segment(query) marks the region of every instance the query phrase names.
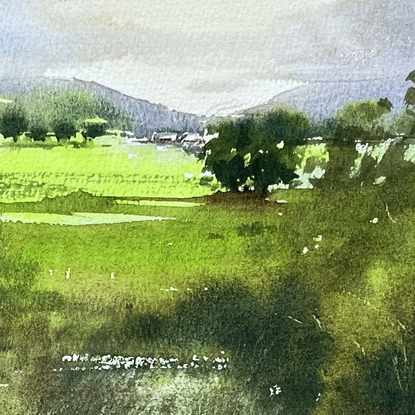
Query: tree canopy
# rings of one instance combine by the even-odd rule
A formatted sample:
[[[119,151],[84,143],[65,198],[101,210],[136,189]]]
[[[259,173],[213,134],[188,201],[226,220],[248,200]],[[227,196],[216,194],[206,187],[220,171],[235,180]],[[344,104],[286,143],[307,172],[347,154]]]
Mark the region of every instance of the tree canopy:
[[[29,123],[28,119],[26,114],[22,107],[17,104],[8,105],[4,110],[0,120],[0,132],[5,138],[9,137],[13,137],[14,141],[17,141],[17,138],[27,130]]]
[[[73,122],[66,120],[62,119],[64,120],[55,120],[52,124],[52,130],[55,134],[57,140],[59,141],[63,139],[70,139],[71,137],[75,137],[77,131],[75,126]]]
[[[337,144],[346,143],[354,143],[357,138],[362,141],[377,140],[381,140],[386,138],[388,129],[385,122],[385,116],[390,113],[393,107],[392,103],[386,98],[382,98],[377,101],[370,100],[348,103],[341,108],[336,115],[336,119],[334,131],[330,137],[333,142]]]
[[[294,173],[295,165],[293,158],[293,151],[295,146],[304,143],[311,124],[307,116],[302,113],[282,108],[277,108],[264,114],[225,120],[209,128],[211,133],[219,133],[218,137],[207,143],[200,158],[205,158],[205,170],[212,170],[219,182],[226,187],[235,192],[241,187],[253,187],[260,195],[265,195],[269,186],[280,182],[287,183],[298,176]]]

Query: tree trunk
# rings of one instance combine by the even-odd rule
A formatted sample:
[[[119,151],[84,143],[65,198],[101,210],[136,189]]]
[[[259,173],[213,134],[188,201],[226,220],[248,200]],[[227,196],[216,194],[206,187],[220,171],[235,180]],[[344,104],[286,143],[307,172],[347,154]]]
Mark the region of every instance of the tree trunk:
[[[236,180],[229,183],[229,188],[232,193],[239,193],[239,184]]]

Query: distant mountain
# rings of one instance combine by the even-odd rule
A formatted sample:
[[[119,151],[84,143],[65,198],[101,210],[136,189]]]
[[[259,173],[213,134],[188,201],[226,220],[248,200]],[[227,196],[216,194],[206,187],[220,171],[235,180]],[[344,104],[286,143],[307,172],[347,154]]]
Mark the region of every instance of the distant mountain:
[[[403,79],[393,78],[391,79],[359,80],[351,81],[324,82],[320,81],[307,83],[295,89],[280,94],[276,96],[264,105],[257,106],[237,113],[234,115],[242,115],[255,113],[271,109],[277,106],[282,105],[306,112],[316,121],[325,119],[332,115],[347,102],[371,99],[377,100],[386,97],[393,103],[395,111],[403,110],[404,106],[403,99],[410,84]]]
[[[0,95],[7,96],[11,96],[27,93],[34,88],[41,87],[45,87],[54,90],[65,88],[67,87],[77,91],[81,90],[95,94],[96,96],[106,98],[116,106],[128,112],[135,123],[134,133],[138,136],[147,136],[157,131],[197,132],[203,130],[203,125],[199,116],[170,110],[165,106],[134,98],[94,82],[88,82],[77,79],[67,80],[42,77],[20,79],[14,78],[8,78],[0,79]]]

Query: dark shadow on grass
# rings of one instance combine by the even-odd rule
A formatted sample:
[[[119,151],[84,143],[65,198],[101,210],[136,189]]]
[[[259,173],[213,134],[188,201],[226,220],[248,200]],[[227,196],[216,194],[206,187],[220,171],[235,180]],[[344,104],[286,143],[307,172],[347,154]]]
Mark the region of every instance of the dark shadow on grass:
[[[308,414],[314,406],[319,393],[323,393],[324,387],[320,373],[331,362],[332,341],[319,318],[319,300],[312,288],[298,277],[292,276],[273,283],[263,292],[254,294],[245,286],[238,281],[222,282],[213,279],[194,291],[181,295],[168,314],[129,314],[118,331],[115,326],[104,327],[91,338],[89,345],[95,353],[120,353],[124,347],[135,343],[146,344],[153,350],[155,344],[163,343],[177,349],[192,350],[192,346],[226,351],[231,357],[229,374],[250,391],[259,392],[266,407],[285,406],[293,414]],[[270,388],[277,385],[282,389],[281,394],[270,397]]]

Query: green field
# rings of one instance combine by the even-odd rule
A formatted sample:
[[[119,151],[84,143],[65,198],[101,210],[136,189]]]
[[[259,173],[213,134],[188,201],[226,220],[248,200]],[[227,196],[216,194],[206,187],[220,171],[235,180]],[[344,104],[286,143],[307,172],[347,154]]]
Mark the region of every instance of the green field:
[[[162,151],[151,145],[133,146],[121,145],[114,147],[74,148],[61,146],[48,149],[32,148],[0,148],[0,174],[2,178],[0,186],[0,202],[31,201],[38,201],[45,197],[61,196],[82,189],[96,195],[182,198],[200,196],[211,193],[210,187],[200,187],[199,183],[203,165],[193,156],[186,155],[179,147],[167,147]]]
[[[329,415],[336,406],[345,414],[360,413],[379,415],[361,391],[368,391],[361,371],[364,364],[379,361],[385,347],[403,347],[408,341],[401,326],[410,327],[414,318],[412,300],[415,222],[409,180],[383,187],[360,187],[324,193],[317,190],[276,190],[270,200],[287,200],[279,203],[240,198],[230,194],[211,196],[212,188],[198,185],[202,165],[176,148],[159,151],[153,146],[128,147],[83,149],[55,148],[50,151],[38,149],[0,150],[2,186],[10,188],[1,195],[0,212],[7,221],[0,223],[0,257],[3,275],[0,288],[3,318],[0,325],[0,385],[0,409],[6,414],[59,413],[64,401],[70,413],[98,414],[109,398],[99,391],[107,391],[117,405],[112,413],[129,413],[125,408],[145,401],[148,408],[131,413],[171,413],[161,405],[166,399],[177,408],[189,404],[189,413],[271,414],[281,407],[298,409],[282,413]],[[98,371],[76,372],[74,366],[57,374],[53,371],[63,367],[62,356],[86,354],[92,355],[170,357],[189,362],[193,356],[227,356],[230,365],[219,375],[216,369],[194,371],[178,369],[134,372],[129,379],[111,368],[105,376]],[[57,222],[61,224],[12,222],[20,217],[26,220]],[[105,222],[78,226],[80,218]],[[138,221],[143,217],[171,218],[175,220]],[[132,214],[137,221],[114,223]],[[82,408],[75,407],[79,393],[84,395]],[[354,392],[354,404],[347,403],[347,394]],[[226,413],[221,407],[223,393],[227,399]],[[88,190],[93,194],[117,197],[94,196],[78,189]],[[282,394],[269,393],[279,386]],[[149,395],[158,397],[159,403],[152,402]],[[405,352],[413,359],[409,345]],[[57,197],[41,199],[44,194]],[[194,200],[177,200],[197,196]]]
[[[172,222],[142,222],[121,224],[84,226],[80,227],[39,224],[3,223],[3,235],[9,241],[7,249],[21,252],[27,257],[40,262],[42,269],[42,283],[50,289],[82,295],[88,290],[89,295],[99,297],[100,289],[128,290],[134,285],[142,298],[165,296],[160,290],[172,286],[184,291],[206,275],[229,275],[245,277],[259,266],[274,266],[283,264],[285,259],[278,254],[279,249],[276,245],[274,255],[261,265],[251,250],[255,248],[246,237],[238,236],[238,226],[251,223],[253,214],[264,223],[279,227],[282,219],[276,213],[284,208],[261,208],[261,216],[256,208],[248,209],[242,206],[236,209],[229,209],[219,206],[207,206],[190,208],[118,205],[112,211],[119,213],[175,218]],[[69,266],[72,271],[71,281],[65,281],[65,271]],[[110,272],[116,272],[116,281],[110,280]],[[53,269],[53,277],[49,276],[48,269]]]

